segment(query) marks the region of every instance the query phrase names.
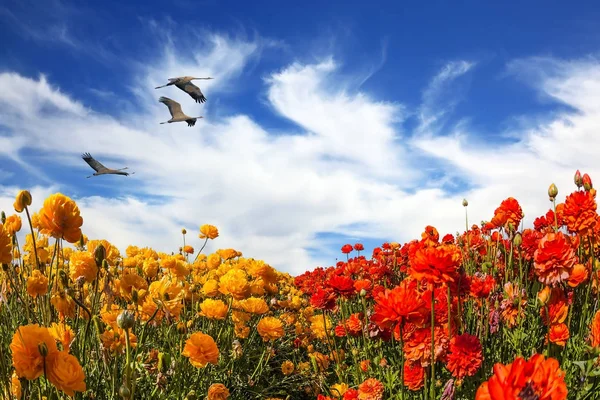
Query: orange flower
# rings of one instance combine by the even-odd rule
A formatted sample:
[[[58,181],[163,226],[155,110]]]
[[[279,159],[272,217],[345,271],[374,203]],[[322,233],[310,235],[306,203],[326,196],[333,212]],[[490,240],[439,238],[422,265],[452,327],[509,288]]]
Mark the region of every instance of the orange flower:
[[[495,210],[495,214],[491,222],[495,227],[504,227],[508,230],[511,225],[513,229],[517,229],[524,215],[521,207],[516,199],[510,197],[505,200],[501,202],[500,206]]]
[[[363,313],[354,313],[350,315],[350,316],[346,321],[345,325],[348,331],[351,335],[356,336],[360,335],[362,333],[363,323]]]
[[[22,393],[22,389],[20,381],[15,371],[13,371],[11,377],[11,394],[17,399],[21,399]]]
[[[548,334],[548,339],[550,342],[562,347],[566,346],[566,341],[569,339],[570,335],[567,325],[563,323],[553,324],[550,328]]]
[[[133,348],[137,347],[137,336],[130,330],[126,333],[126,331],[119,327],[116,323],[106,330],[100,335],[100,339],[104,348],[108,350],[113,354],[123,354],[126,350],[126,336],[124,335],[128,334],[130,342],[131,347]]]
[[[568,279],[573,267],[577,261],[576,254],[569,239],[560,231],[556,233],[548,233],[542,238],[538,244],[538,248],[534,254],[534,268],[540,282],[552,286]]]
[[[461,254],[459,248],[454,245],[442,245],[438,247],[427,247],[418,249],[414,255],[410,260],[410,267],[409,272],[413,277],[419,281],[425,279],[430,283],[435,283],[454,282],[458,275],[458,268],[461,262]]]
[[[45,200],[42,208],[39,213],[41,228],[40,232],[56,238],[63,238],[70,243],[75,243],[79,241],[81,237],[81,227],[83,223],[83,219],[80,215],[80,210],[74,201],[60,193],[51,195]]]
[[[51,303],[59,313],[59,319],[63,320],[65,317],[74,318],[75,316],[75,303],[71,297],[66,295],[64,292],[56,292],[51,298]]]
[[[454,377],[461,379],[468,376],[473,376],[478,370],[482,363],[482,346],[477,336],[466,333],[461,335],[453,337],[450,342],[449,352],[447,358],[447,367]]]
[[[220,383],[217,383],[213,384],[209,387],[207,396],[207,400],[226,400],[230,395],[230,393],[226,386]]]
[[[205,224],[200,227],[200,232],[199,238],[204,239],[212,239],[210,240],[217,238],[219,235],[218,229],[214,226],[213,225]]]
[[[598,311],[597,311],[590,325],[590,333],[589,338],[590,346],[595,347],[600,347],[600,310]]]
[[[264,341],[275,340],[281,338],[284,334],[283,325],[282,321],[278,318],[274,317],[263,317],[259,322],[256,327],[259,334],[263,339]]]
[[[32,201],[32,197],[29,191],[23,190],[17,194],[16,199],[13,205],[16,212],[21,213],[25,208],[26,207],[31,205]]]
[[[368,378],[362,383],[358,386],[358,400],[382,400],[384,392],[384,387],[382,383],[378,380],[374,378]]]
[[[45,357],[49,357],[58,351],[56,343],[54,339],[49,332],[48,329],[37,324],[29,324],[18,328],[13,337],[10,347],[12,354],[13,365],[18,376],[31,380],[36,379],[44,373],[44,357],[40,351],[46,352]]]
[[[566,296],[561,288],[553,288],[547,301],[544,306],[540,310],[540,314],[545,325],[550,325],[560,324],[566,321],[568,313],[568,305]]]
[[[219,355],[219,350],[213,338],[209,335],[199,332],[193,334],[186,340],[182,355],[189,358],[190,363],[197,368],[205,367],[209,362],[215,365],[218,363]]]
[[[77,278],[82,277],[84,278],[86,282],[93,282],[96,278],[98,271],[95,259],[93,254],[87,251],[75,251],[70,255],[69,264],[69,268],[70,276],[73,281],[77,280]]]
[[[220,278],[219,283],[219,291],[225,295],[230,294],[232,295],[234,299],[239,300],[243,299],[248,296],[250,291],[250,287],[247,278],[246,272],[238,268],[229,270],[225,275]]]
[[[18,215],[14,214],[7,217],[5,221],[4,226],[10,236],[14,236],[22,227],[22,223],[21,219]]]
[[[575,264],[568,279],[568,285],[573,288],[578,286],[584,282],[588,279],[588,270],[583,264],[579,263]]]
[[[216,300],[208,298],[203,301],[200,305],[201,310],[200,315],[210,319],[222,320],[226,318],[228,310],[228,306],[221,300]]]
[[[52,355],[48,355],[47,364],[47,376],[49,381],[57,388],[70,396],[74,396],[76,391],[79,392],[86,392],[85,374],[76,357],[64,350],[62,351],[53,353]]]
[[[39,295],[43,295],[47,293],[49,281],[47,277],[42,274],[40,270],[33,270],[31,276],[27,280],[27,292],[31,297],[35,298]]]
[[[597,215],[596,211],[597,207],[593,194],[586,191],[575,191],[566,197],[564,204],[563,217],[566,223],[569,232],[574,232],[580,234],[584,234],[591,228],[595,226]]]
[[[239,301],[240,307],[245,311],[252,314],[266,314],[269,310],[269,306],[263,298],[252,297]]]
[[[58,324],[53,322],[51,326],[52,327],[48,328],[49,332],[56,340],[61,342],[63,350],[68,350],[75,337],[74,333],[70,326],[63,323]]]
[[[397,326],[408,322],[420,325],[424,322],[427,312],[424,301],[418,294],[415,288],[411,288],[408,283],[405,281],[391,290],[387,289],[383,292],[379,293],[375,298],[374,313],[371,318],[371,321],[383,329],[389,328],[393,329]]]
[[[475,400],[496,400],[534,398],[542,400],[566,400],[568,392],[564,378],[564,372],[560,369],[558,361],[552,357],[547,359],[541,354],[535,354],[527,361],[521,357],[516,358],[513,363],[506,365],[499,363],[494,365],[494,375],[477,389]]]
[[[12,259],[12,241],[8,231],[4,226],[5,225],[0,224],[0,264],[7,264],[11,263]]]
[[[360,362],[360,368],[363,372],[367,372],[367,369],[368,371],[370,365],[370,361],[369,359],[365,359]]]
[[[408,362],[404,364],[404,384],[409,390],[413,391],[417,391],[421,389],[424,385],[424,381],[425,369],[418,363],[412,363]]]
[[[192,246],[188,245],[186,245],[185,247],[184,245],[183,251],[188,254],[193,254],[194,252],[194,248]]]
[[[293,372],[295,368],[294,363],[288,360],[287,360],[283,362],[281,366],[282,373],[287,376],[288,375],[289,375]]]

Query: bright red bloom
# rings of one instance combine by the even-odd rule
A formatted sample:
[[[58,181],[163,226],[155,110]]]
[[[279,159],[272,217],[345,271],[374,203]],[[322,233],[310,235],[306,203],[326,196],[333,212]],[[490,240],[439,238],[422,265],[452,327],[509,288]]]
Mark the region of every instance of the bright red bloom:
[[[424,379],[425,371],[423,367],[418,363],[412,363],[408,362],[404,364],[404,384],[409,390],[413,391],[417,391],[421,389],[424,385]]]
[[[575,191],[568,196],[565,200],[563,214],[569,232],[573,232],[581,234],[585,234],[590,229],[594,227],[597,219],[597,212],[596,214],[597,205],[594,197],[591,192],[583,191]]]
[[[523,252],[524,259],[527,261],[533,260],[535,251],[537,250],[539,242],[544,235],[543,233],[536,230],[526,229],[522,233],[522,241],[521,248]]]
[[[466,333],[459,336],[456,336],[451,339],[449,348],[449,352],[447,356],[447,367],[454,377],[461,379],[468,376],[473,376],[481,366],[482,362],[482,346],[477,336]]]
[[[455,243],[455,239],[453,235],[451,234],[446,234],[442,239],[442,243],[445,244],[453,244]]]
[[[432,226],[429,225],[425,227],[425,230],[421,235],[422,240],[420,241],[426,246],[434,246],[438,244],[439,242],[439,234],[436,228]]]
[[[352,278],[345,276],[337,275],[330,278],[326,283],[328,287],[332,289],[336,293],[345,297],[349,297],[355,294],[354,281]]]
[[[548,233],[542,238],[538,244],[538,248],[534,254],[534,268],[540,282],[549,285],[554,285],[568,279],[573,267],[577,262],[577,258],[573,247],[568,237],[567,237],[560,231],[556,233]]]
[[[592,181],[590,177],[587,173],[585,173],[582,178],[582,184],[586,192],[593,188]]]
[[[356,389],[350,388],[345,392],[343,396],[343,400],[357,400],[358,398],[359,393],[358,392]]]
[[[511,224],[514,229],[518,229],[518,227],[524,215],[521,207],[516,199],[510,197],[505,200],[501,202],[500,206],[495,210],[495,214],[491,222],[496,228],[504,227],[508,229]]]
[[[406,322],[412,322],[420,325],[425,321],[427,314],[427,310],[424,302],[414,288],[411,288],[405,281],[391,290],[387,289],[382,293],[375,297],[374,313],[371,317],[371,321],[378,325],[382,329],[393,328]]]
[[[358,336],[362,334],[363,322],[363,313],[352,313],[346,321],[345,326],[349,334],[353,336]]]
[[[438,283],[453,282],[458,276],[458,269],[461,263],[461,254],[459,249],[454,245],[441,245],[437,247],[427,247],[419,249],[411,259],[409,272],[415,279],[420,280],[426,279],[428,283]]]
[[[527,399],[550,400],[566,400],[568,392],[564,378],[564,372],[560,368],[558,361],[552,357],[547,359],[541,354],[535,354],[527,361],[521,357],[516,358],[513,363],[506,365],[499,363],[494,365],[494,375],[477,389],[475,400],[508,400]]]
[[[370,290],[372,284],[370,280],[366,279],[362,279],[360,280],[356,280],[354,283],[354,287],[357,292],[359,292],[364,289],[365,291],[369,291],[369,288]]]
[[[347,254],[353,251],[353,246],[349,244],[345,244],[341,249],[342,253]]]
[[[360,243],[356,243],[354,246],[354,250],[359,251],[363,251],[364,249],[364,248],[363,244]]]
[[[311,296],[310,301],[311,306],[317,309],[324,310],[331,310],[335,307],[336,303],[336,298],[335,294],[330,291],[320,288]]]
[[[570,333],[567,325],[563,323],[559,323],[561,324],[556,324],[551,326],[548,333],[548,338],[547,338],[550,342],[563,347],[566,345],[566,341],[570,338]]]
[[[496,282],[493,276],[489,275],[485,275],[478,272],[471,278],[470,292],[473,297],[482,299],[487,298],[494,289]]]

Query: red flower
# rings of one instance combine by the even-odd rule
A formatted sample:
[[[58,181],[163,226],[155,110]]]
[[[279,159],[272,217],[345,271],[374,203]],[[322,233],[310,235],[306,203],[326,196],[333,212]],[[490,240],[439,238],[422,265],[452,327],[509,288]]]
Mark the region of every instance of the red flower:
[[[349,244],[345,244],[341,249],[342,253],[347,254],[353,251],[353,246]]]
[[[510,197],[505,200],[501,202],[500,206],[495,210],[495,214],[491,222],[496,228],[504,227],[508,229],[511,224],[514,229],[518,229],[518,227],[524,215],[521,207],[516,199]]]
[[[335,294],[330,291],[320,288],[311,296],[310,301],[311,306],[317,309],[324,310],[331,310],[335,307],[336,303],[336,298]]]
[[[447,367],[454,377],[461,379],[468,376],[473,376],[481,366],[482,362],[482,346],[477,336],[466,333],[459,336],[453,337],[450,342],[449,352],[447,358]]]
[[[585,234],[587,230],[594,227],[597,219],[597,212],[596,214],[597,205],[594,197],[591,192],[583,191],[575,191],[568,196],[565,200],[563,214],[569,232],[573,232],[581,234]]]
[[[568,392],[564,378],[564,372],[560,368],[558,361],[553,358],[546,359],[542,354],[535,354],[527,361],[521,357],[516,358],[513,363],[506,365],[499,363],[494,365],[494,375],[480,386],[476,393],[475,400],[533,399],[546,400],[566,400]]]
[[[358,336],[362,334],[363,322],[363,313],[352,313],[346,321],[345,326],[349,334],[353,336]]]
[[[419,249],[411,259],[409,272],[415,279],[420,280],[426,279],[430,283],[438,283],[453,282],[458,276],[458,268],[461,262],[461,254],[459,249],[453,245],[442,245],[438,247],[427,247]]]
[[[424,385],[424,377],[425,371],[423,367],[418,363],[412,363],[408,362],[404,364],[404,384],[409,390],[413,391],[417,391],[421,389]]]
[[[356,243],[354,246],[354,250],[359,251],[363,251],[364,249],[364,248],[363,244],[360,243]]]
[[[354,282],[350,277],[337,275],[332,277],[326,282],[327,286],[331,288],[336,293],[345,297],[350,297],[355,293]]]
[[[487,298],[494,288],[496,284],[494,277],[490,275],[484,275],[478,272],[472,277],[471,281],[470,292],[473,297],[482,299]]]
[[[357,390],[355,389],[350,388],[345,392],[343,396],[343,400],[358,400],[358,396],[359,394]]]
[[[391,290],[387,289],[382,293],[379,293],[375,299],[374,313],[371,317],[371,321],[383,329],[393,328],[406,322],[410,322],[418,324],[423,324],[427,315],[427,310],[423,301],[414,288],[410,288],[405,281]]]
[[[534,254],[534,268],[540,282],[544,283],[547,285],[553,285],[559,283],[568,279],[572,269],[577,261],[574,249],[568,238],[560,231],[556,233],[547,233],[540,241],[537,249]]]

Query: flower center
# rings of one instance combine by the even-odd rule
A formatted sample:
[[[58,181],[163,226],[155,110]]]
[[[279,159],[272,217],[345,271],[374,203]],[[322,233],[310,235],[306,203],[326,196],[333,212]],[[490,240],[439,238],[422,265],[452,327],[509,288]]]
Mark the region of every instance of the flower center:
[[[518,398],[522,400],[539,400],[539,395],[535,393],[535,391],[531,382],[528,382],[518,395]]]

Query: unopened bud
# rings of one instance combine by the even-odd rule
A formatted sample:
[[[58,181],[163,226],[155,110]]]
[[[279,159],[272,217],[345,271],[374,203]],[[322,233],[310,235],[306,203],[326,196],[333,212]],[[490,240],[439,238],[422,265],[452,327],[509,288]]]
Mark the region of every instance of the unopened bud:
[[[363,287],[359,293],[361,297],[365,297],[367,293],[367,292]]]
[[[105,261],[106,255],[106,251],[105,247],[101,244],[99,244],[96,248],[94,254],[97,267],[100,268],[103,264],[104,259]]]
[[[139,298],[139,294],[137,290],[134,287],[132,290],[132,302],[136,304],[137,304]]]
[[[187,232],[185,228],[182,229],[182,233],[184,236]]]
[[[522,243],[522,237],[520,233],[516,233],[513,239],[513,245],[516,247],[520,247]]]
[[[67,288],[69,286],[68,283],[68,278],[67,274],[64,270],[60,269],[58,273],[60,282],[62,283],[63,287]]]
[[[0,219],[3,225],[5,223],[6,219],[6,215],[4,211],[3,210],[0,214]]]
[[[170,365],[170,355],[167,353],[159,352],[158,357],[158,368],[159,372],[166,372]]]
[[[463,199],[462,203],[463,207],[467,207],[468,205],[468,201],[465,199]]]
[[[557,186],[553,183],[549,186],[548,191],[548,195],[551,201],[553,201],[556,197],[558,194],[558,190]]]
[[[135,322],[135,317],[134,313],[128,310],[124,310],[119,314],[117,318],[117,322],[118,326],[122,329],[127,330],[133,327]]]
[[[131,393],[128,387],[124,385],[122,385],[119,389],[119,395],[123,398],[125,399],[129,399],[131,394]]]
[[[581,171],[577,170],[574,177],[574,182],[578,188],[581,188],[583,185],[582,177],[580,172]]]
[[[46,357],[48,353],[48,348],[45,342],[42,342],[37,345],[38,349],[39,352],[42,357]]]
[[[181,334],[183,335],[187,333],[187,328],[185,323],[183,322],[179,322],[177,325],[177,331]]]
[[[589,190],[593,187],[592,182],[590,177],[586,172],[583,176],[582,180],[583,186],[586,191],[591,191]]]
[[[83,248],[85,246],[85,242],[83,234],[82,234],[79,241],[79,247]]]

